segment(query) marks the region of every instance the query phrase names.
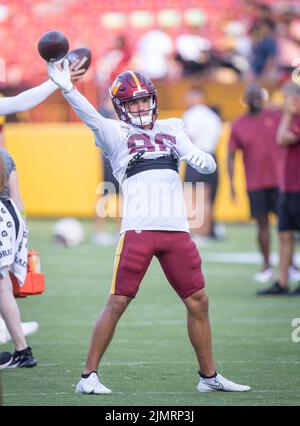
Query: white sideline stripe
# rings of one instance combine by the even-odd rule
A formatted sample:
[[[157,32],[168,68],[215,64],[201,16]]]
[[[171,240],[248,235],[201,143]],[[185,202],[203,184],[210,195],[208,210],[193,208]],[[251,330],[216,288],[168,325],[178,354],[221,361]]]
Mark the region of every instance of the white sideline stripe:
[[[166,326],[173,325],[184,325],[186,324],[186,320],[175,320],[157,321],[145,320],[143,321],[135,321],[131,323],[122,324],[123,327],[141,326],[164,325]]]
[[[148,394],[157,395],[159,394],[164,395],[173,394],[188,395],[195,394],[194,390],[189,391],[172,391],[174,392],[168,391],[165,392],[161,391],[153,391],[127,392],[113,391],[111,396],[118,395],[133,395],[131,396],[140,395],[144,395]],[[46,393],[36,392],[30,392],[30,395],[40,395],[44,396],[55,395],[68,395],[73,396],[75,392],[72,391],[68,392],[55,392],[51,393],[51,392]],[[250,393],[247,394],[250,395],[256,393],[278,393],[282,394],[282,390],[268,389],[257,390],[252,388]],[[4,393],[4,397],[24,396],[24,393]],[[289,392],[295,394],[299,389],[285,389],[284,392]],[[225,395],[234,394],[234,392],[223,392],[219,394]],[[74,387],[76,385],[71,385]],[[107,397],[105,395],[105,400]],[[81,397],[83,396],[78,396]]]
[[[38,392],[30,392],[30,395],[41,395],[45,396],[52,395],[73,395],[73,392],[69,391],[71,392],[55,392],[51,393],[51,392],[46,393]],[[24,397],[24,393],[6,393],[5,392],[4,397],[10,396],[16,396],[20,395]]]
[[[291,318],[275,318],[267,319],[261,318],[263,319],[245,318],[237,317],[227,321],[227,324],[277,324],[290,325]],[[149,320],[147,321],[136,321],[124,324],[119,324],[119,327],[125,327],[123,328],[134,327],[159,325],[162,326],[168,326],[185,325],[187,321],[183,320],[174,320],[158,321],[160,320],[154,321]],[[213,324],[223,323],[223,321],[219,320],[212,320]]]
[[[139,361],[135,361],[137,362],[103,362],[100,364],[104,366],[119,365],[135,366],[138,365],[187,365],[185,364],[192,365],[190,364],[195,365],[196,363],[195,361],[177,362],[168,361],[164,362],[152,361],[154,362]],[[270,360],[262,361],[253,360],[249,361],[243,360],[236,361],[222,360],[218,360],[218,363],[229,364],[227,363],[240,364],[251,364],[255,363],[266,364],[272,364],[276,365],[281,364],[300,364],[300,361],[268,361]],[[84,365],[84,363],[81,364]]]
[[[45,260],[46,263],[53,264],[66,264],[64,263],[71,264],[75,266],[76,266],[76,262],[74,262],[74,254],[73,252],[69,253],[63,252],[59,258],[56,254],[48,253],[47,256],[47,260]],[[84,260],[87,259],[95,261],[99,260],[99,254],[97,251],[94,256],[89,254],[90,253],[76,253],[80,259]],[[105,256],[105,254],[102,259],[105,260],[111,261],[111,262],[113,266],[113,261],[111,260],[111,256],[109,255]],[[81,263],[77,264],[79,267]]]
[[[152,391],[148,391],[146,392],[137,392],[133,393],[133,395],[138,394],[190,394],[195,392],[191,391],[193,392],[160,392]],[[282,390],[275,390],[271,389],[265,390],[253,390],[253,388],[252,388],[250,393],[246,393],[249,395],[250,395],[254,393],[271,393],[275,392],[282,393]],[[229,395],[229,394],[233,395],[234,394],[238,394],[235,392],[223,392],[219,394],[225,395]],[[289,390],[284,390],[284,392],[292,392],[294,393],[298,391],[298,389],[287,389]]]
[[[239,264],[260,265],[262,261],[262,257],[260,253],[256,252],[231,252],[209,253],[201,252],[202,257],[205,262],[222,263]],[[65,265],[63,266],[72,265],[74,268],[74,254],[70,255],[65,253],[60,258],[54,255],[53,256],[49,254],[47,257],[47,264],[54,265]],[[270,257],[271,264],[278,265],[278,253],[273,252]],[[296,263],[300,264],[300,253],[295,253],[294,258]],[[83,264],[84,266],[84,261],[77,266],[81,269]],[[85,257],[91,258],[90,255]],[[82,259],[85,256],[81,256]]]
[[[55,363],[39,363],[39,367],[59,367],[60,365],[61,364]]]
[[[285,318],[264,318],[260,319],[256,318],[248,318],[236,317],[231,319],[227,320],[227,324],[275,324],[290,325],[291,317]],[[159,325],[164,326],[177,326],[186,325],[186,320],[146,320],[142,321],[137,321],[122,323],[118,324],[118,327],[127,328],[134,327]],[[53,343],[58,344],[73,344],[75,337],[73,339],[57,340],[51,340],[51,342],[41,343],[37,338],[35,344],[52,345]],[[81,326],[90,328],[90,323],[86,323],[74,321],[69,321],[67,325],[69,327],[76,327]],[[212,319],[212,324],[222,324],[225,322],[222,320],[218,320]],[[150,342],[152,340],[150,339],[138,340],[140,341]],[[120,338],[119,342],[129,342],[126,340],[121,340]]]
[[[202,253],[202,257],[205,263],[206,262],[228,263],[239,264],[261,264],[262,260],[261,254],[257,252],[233,252],[229,253],[227,252],[225,253]],[[270,257],[271,264],[276,265],[278,264],[278,253],[272,253]],[[300,264],[300,253],[296,253],[294,256],[296,263]]]

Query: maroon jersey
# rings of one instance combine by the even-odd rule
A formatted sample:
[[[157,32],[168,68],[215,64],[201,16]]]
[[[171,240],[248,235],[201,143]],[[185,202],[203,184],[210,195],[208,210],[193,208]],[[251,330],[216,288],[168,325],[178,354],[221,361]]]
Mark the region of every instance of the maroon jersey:
[[[297,143],[285,146],[282,149],[282,157],[280,173],[279,182],[279,187],[282,192],[300,192],[300,115],[293,119],[289,130],[293,132],[299,139]]]
[[[276,142],[276,135],[281,116],[281,111],[264,110],[256,115],[247,114],[243,115],[233,122],[229,144],[229,150],[233,152],[238,149],[242,149],[245,169],[247,189],[251,191],[276,187],[278,186],[280,148]]]

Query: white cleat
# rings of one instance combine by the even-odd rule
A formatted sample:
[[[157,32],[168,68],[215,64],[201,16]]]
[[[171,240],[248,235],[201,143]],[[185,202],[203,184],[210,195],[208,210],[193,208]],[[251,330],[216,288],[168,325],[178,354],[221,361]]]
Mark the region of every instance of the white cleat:
[[[110,394],[113,392],[112,391],[103,385],[99,380],[98,376],[96,372],[94,372],[90,374],[88,378],[81,378],[79,382],[76,387],[76,393],[87,394]]]
[[[300,281],[300,270],[293,265],[290,265],[288,269],[288,279],[293,282]]]
[[[273,269],[271,268],[267,268],[255,274],[254,277],[253,277],[256,282],[263,284],[268,282],[273,278],[274,274]]]
[[[199,392],[213,392],[217,391],[230,392],[243,392],[250,391],[251,387],[249,386],[237,384],[223,377],[221,374],[217,373],[216,377],[209,379],[204,378],[200,378],[199,385],[198,383],[197,390]]]
[[[24,336],[28,336],[33,334],[38,330],[39,326],[38,322],[32,321],[30,322],[22,322],[21,325]],[[0,316],[0,343],[4,344],[9,342],[12,340],[9,331],[8,331],[4,321]]]

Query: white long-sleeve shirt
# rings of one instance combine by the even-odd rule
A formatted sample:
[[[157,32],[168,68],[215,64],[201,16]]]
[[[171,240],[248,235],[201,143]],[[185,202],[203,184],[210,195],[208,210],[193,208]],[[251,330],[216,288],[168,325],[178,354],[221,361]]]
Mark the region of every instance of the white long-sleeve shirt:
[[[48,80],[38,86],[27,90],[15,96],[2,98],[0,100],[0,115],[7,115],[28,110],[35,107],[41,103],[46,99],[53,93],[58,89],[57,85],[50,80]]]
[[[123,194],[123,217],[121,229],[121,233],[127,230],[151,230],[188,231],[188,224],[185,211],[182,185],[178,173],[170,169],[157,169],[143,171],[124,180],[127,165],[131,158],[141,150],[146,150],[142,158],[153,159],[171,153],[171,150],[176,151],[179,158],[191,152],[200,152],[189,139],[183,121],[178,119],[157,120],[152,129],[145,129],[117,120],[103,118],[90,103],[75,88],[63,95],[77,114],[94,133],[95,144],[103,150],[110,160],[114,175],[121,185]],[[215,164],[212,159],[211,165],[211,172],[215,171]],[[211,156],[203,152],[203,156]]]

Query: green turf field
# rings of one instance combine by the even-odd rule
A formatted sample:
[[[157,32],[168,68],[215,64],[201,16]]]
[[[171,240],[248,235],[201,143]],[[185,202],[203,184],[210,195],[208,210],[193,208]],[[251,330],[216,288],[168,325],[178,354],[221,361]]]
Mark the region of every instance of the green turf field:
[[[51,221],[31,220],[30,224],[30,247],[40,251],[43,271],[46,275],[46,291],[43,295],[30,297],[19,301],[23,321],[37,320],[40,325],[39,331],[28,339],[38,361],[38,366],[32,369],[14,369],[2,371],[3,405],[53,405],[154,406],[255,405],[300,405],[300,343],[292,343],[292,318],[300,318],[300,298],[285,296],[257,298],[254,291],[260,287],[252,281],[252,275],[259,269],[257,264],[218,263],[207,260],[213,252],[226,253],[256,252],[254,225],[227,225],[227,238],[202,249],[208,293],[210,297],[210,312],[214,341],[214,353],[218,369],[224,376],[241,383],[251,385],[253,389],[250,393],[240,394],[218,393],[200,394],[195,391],[198,380],[196,360],[187,336],[185,321],[185,308],[167,282],[156,259],[152,264],[143,282],[139,293],[121,320],[112,344],[105,355],[100,372],[103,383],[113,390],[113,394],[101,396],[75,395],[74,390],[84,365],[92,325],[109,292],[114,256],[114,249],[95,247],[89,243],[93,223],[84,222],[87,235],[85,243],[74,249],[55,248],[51,242]],[[1,345],[1,350],[12,350],[12,344]],[[273,249],[277,248],[274,234]]]

